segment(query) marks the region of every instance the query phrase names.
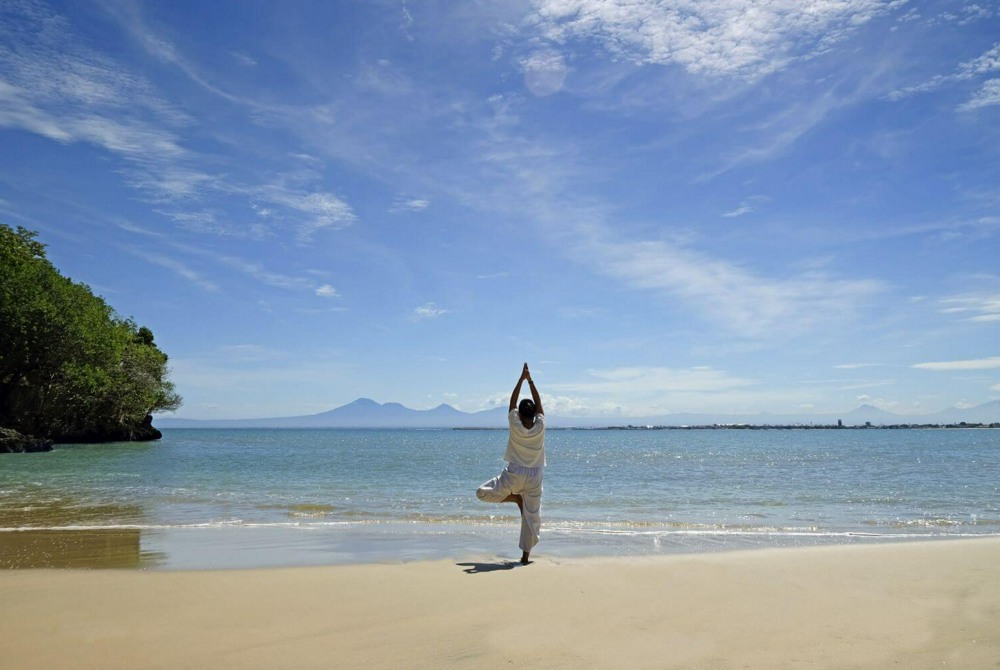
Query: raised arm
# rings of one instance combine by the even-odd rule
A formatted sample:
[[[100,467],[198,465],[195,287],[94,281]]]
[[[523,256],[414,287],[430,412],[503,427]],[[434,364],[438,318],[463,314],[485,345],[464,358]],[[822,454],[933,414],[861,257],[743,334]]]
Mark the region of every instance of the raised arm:
[[[541,398],[535,386],[528,370],[527,363],[525,363],[524,370],[522,374],[526,376],[529,386],[529,387],[535,407],[536,414],[544,414]]]
[[[518,400],[520,395],[522,384],[529,375],[528,371],[527,364],[525,363],[518,381],[515,386],[511,396],[508,411],[511,411],[517,408]]]

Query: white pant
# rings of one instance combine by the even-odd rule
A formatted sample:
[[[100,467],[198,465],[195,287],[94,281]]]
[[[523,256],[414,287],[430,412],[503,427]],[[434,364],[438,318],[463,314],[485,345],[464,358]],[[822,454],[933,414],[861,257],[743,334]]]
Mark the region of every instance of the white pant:
[[[529,552],[539,541],[540,523],[540,506],[542,491],[542,468],[527,468],[514,464],[509,464],[500,475],[482,484],[476,492],[478,498],[486,502],[500,503],[510,494],[521,495],[523,507],[519,546],[525,552]]]

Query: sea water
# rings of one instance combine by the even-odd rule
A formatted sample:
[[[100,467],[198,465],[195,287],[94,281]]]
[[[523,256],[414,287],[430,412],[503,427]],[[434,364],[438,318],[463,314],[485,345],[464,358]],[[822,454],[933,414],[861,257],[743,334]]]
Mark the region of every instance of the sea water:
[[[63,446],[48,454],[6,455],[0,458],[0,531],[8,565],[108,565],[108,551],[129,566],[175,568],[255,567],[488,556],[517,557],[517,506],[482,503],[474,496],[477,485],[500,472],[507,433],[495,430],[216,430],[172,429],[159,442]],[[551,430],[547,433],[541,540],[535,556],[637,555],[792,545],[968,537],[1000,534],[1000,429],[867,430]],[[60,564],[59,553],[76,557]],[[43,552],[54,562],[37,561]]]

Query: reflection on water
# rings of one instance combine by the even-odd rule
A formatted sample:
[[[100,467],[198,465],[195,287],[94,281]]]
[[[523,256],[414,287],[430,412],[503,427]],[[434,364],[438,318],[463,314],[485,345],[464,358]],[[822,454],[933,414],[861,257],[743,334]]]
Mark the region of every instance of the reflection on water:
[[[131,568],[155,566],[163,560],[162,554],[141,551],[140,529],[93,529],[89,530],[29,530],[0,532],[0,569],[27,568]]]
[[[71,526],[98,525],[125,525],[138,524],[144,517],[141,506],[130,504],[99,504],[75,502],[64,497],[54,500],[37,499],[17,501],[11,500],[0,502],[0,528],[44,529]]]
[[[144,515],[141,506],[128,504],[79,502],[65,496],[47,498],[43,495],[35,495],[27,499],[2,501],[0,508],[0,569],[27,568],[123,568],[152,567],[162,562],[163,554],[142,551],[141,529],[116,527],[102,528],[98,526],[117,526],[141,523]]]

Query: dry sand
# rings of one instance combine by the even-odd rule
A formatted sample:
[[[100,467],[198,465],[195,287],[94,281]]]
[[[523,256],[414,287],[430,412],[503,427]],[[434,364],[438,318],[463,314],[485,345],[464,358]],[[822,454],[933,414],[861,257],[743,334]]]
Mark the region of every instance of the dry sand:
[[[132,570],[12,570],[0,572],[3,629],[0,633],[1,668],[590,668],[1000,668],[1000,538],[915,543],[757,551],[649,558],[552,560],[542,557],[529,567],[509,567],[487,560],[210,572],[147,572]]]

